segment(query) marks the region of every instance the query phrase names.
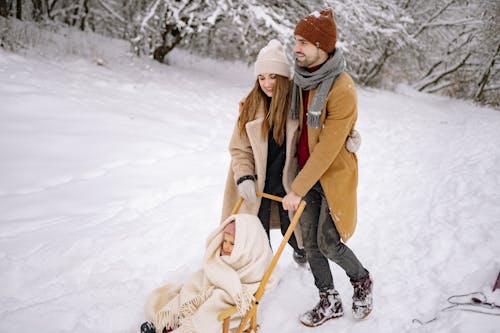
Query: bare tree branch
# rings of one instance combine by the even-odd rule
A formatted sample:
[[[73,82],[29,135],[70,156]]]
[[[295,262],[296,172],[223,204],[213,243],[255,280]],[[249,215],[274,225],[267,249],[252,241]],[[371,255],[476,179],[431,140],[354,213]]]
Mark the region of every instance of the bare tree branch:
[[[94,0],[97,2],[112,15],[122,23],[125,24],[127,24],[127,20],[126,20],[105,2],[101,0]]]
[[[471,53],[468,53],[461,61],[454,66],[449,69],[437,74],[426,83],[425,83],[417,89],[421,91],[425,90],[429,86],[437,84],[440,80],[451,73],[457,71],[460,67],[464,66],[467,60],[471,55]]]
[[[426,29],[429,27],[430,27],[429,24],[442,14],[449,6],[455,2],[455,0],[449,0],[448,2],[444,4],[442,8],[439,10],[427,20],[427,23],[423,24],[412,36],[414,39]]]
[[[496,58],[500,52],[500,42],[497,46],[496,52],[492,55],[490,60],[485,69],[478,84],[479,87],[474,96],[475,100],[480,100],[485,90],[485,86],[486,86],[489,80],[492,68],[496,65],[495,64]]]

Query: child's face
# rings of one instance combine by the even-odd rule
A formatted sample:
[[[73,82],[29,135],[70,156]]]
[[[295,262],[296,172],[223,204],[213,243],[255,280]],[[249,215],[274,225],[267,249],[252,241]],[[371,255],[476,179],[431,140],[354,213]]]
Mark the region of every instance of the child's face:
[[[230,255],[232,252],[234,245],[234,237],[232,234],[224,232],[223,237],[223,239],[221,247],[221,255]]]

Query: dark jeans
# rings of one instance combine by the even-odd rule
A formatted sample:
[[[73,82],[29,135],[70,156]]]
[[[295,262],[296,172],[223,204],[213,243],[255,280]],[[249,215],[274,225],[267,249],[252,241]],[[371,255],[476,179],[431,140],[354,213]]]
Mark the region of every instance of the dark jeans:
[[[266,198],[262,198],[261,203],[258,214],[258,216],[267,234],[268,238],[270,238],[270,222],[271,206],[272,200]],[[291,222],[288,215],[288,212],[284,210],[282,204],[278,202],[274,202],[278,208],[280,221],[280,227],[282,235],[285,234]],[[288,243],[294,250],[296,252],[301,252],[305,250],[298,248],[297,240],[292,232],[292,234],[288,242]]]
[[[307,204],[300,220],[303,241],[310,267],[314,277],[316,287],[321,291],[325,291],[334,288],[333,280],[328,260],[330,259],[341,267],[352,280],[358,281],[366,277],[368,273],[354,254],[341,240],[331,216],[327,202],[322,187],[318,181],[304,198]]]

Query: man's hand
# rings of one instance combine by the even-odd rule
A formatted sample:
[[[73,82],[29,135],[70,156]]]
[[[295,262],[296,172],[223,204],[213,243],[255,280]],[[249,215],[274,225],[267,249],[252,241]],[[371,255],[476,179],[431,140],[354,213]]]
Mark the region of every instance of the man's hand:
[[[283,199],[282,203],[284,210],[297,210],[301,200],[301,197],[296,194],[292,191],[286,195]]]

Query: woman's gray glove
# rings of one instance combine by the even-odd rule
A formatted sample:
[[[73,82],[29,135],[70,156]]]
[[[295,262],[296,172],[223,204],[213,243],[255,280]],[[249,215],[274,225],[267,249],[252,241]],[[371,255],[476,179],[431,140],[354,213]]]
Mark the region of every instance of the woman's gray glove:
[[[249,202],[250,203],[254,203],[257,201],[257,197],[255,187],[255,183],[252,179],[247,179],[243,181],[238,185],[238,190],[239,194],[244,200]]]
[[[361,137],[358,131],[354,129],[353,129],[347,138],[346,143],[346,148],[349,152],[354,153],[358,151],[361,144]]]

